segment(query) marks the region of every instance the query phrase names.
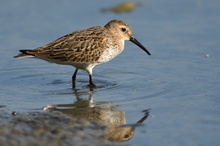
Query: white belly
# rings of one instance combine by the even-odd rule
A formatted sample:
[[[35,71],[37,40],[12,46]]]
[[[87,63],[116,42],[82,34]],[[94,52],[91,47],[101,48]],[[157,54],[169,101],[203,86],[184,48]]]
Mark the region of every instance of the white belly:
[[[109,61],[114,58],[122,52],[124,48],[124,41],[122,41],[122,48],[118,48],[120,47],[117,45],[111,45],[107,48],[105,50],[101,55],[97,62],[100,63],[104,63]]]

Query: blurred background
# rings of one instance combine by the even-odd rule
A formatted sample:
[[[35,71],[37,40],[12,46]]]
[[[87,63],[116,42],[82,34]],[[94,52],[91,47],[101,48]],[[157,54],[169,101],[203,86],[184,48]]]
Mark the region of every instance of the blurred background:
[[[157,0],[119,1],[83,0],[79,1],[63,0],[33,1],[25,0],[15,1],[1,1],[0,11],[0,97],[1,111],[14,111],[21,112],[42,111],[42,107],[48,105],[69,104],[75,101],[76,97],[71,88],[71,78],[74,68],[72,67],[50,64],[44,61],[35,59],[14,59],[13,56],[17,55],[20,49],[35,49],[73,31],[99,25],[104,25],[112,19],[120,19],[130,24],[134,36],[152,53],[150,57],[136,46],[129,42],[126,43],[124,52],[110,62],[94,68],[94,82],[104,87],[93,91],[94,101],[108,101],[112,104],[117,105],[119,110],[124,111],[127,123],[134,123],[143,116],[142,110],[151,109],[150,115],[141,127],[137,127],[133,138],[124,144],[144,146],[149,145],[177,145],[181,146],[190,145],[220,145],[219,137],[220,133],[220,103],[219,94],[220,70],[219,65],[220,57],[220,21],[219,17],[220,11],[220,1],[216,0],[209,1],[203,0]],[[78,77],[78,91],[82,98],[87,98],[89,90],[86,86],[88,79],[87,74],[81,70]]]

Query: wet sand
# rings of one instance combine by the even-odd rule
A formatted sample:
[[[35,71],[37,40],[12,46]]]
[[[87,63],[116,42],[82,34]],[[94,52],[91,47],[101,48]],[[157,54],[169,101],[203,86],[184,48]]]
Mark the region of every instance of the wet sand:
[[[6,146],[16,146],[20,145],[25,146],[29,145],[36,146],[51,146],[49,145],[58,146],[78,146],[82,145],[91,146],[97,145],[108,146],[118,146],[122,144],[118,143],[114,143],[109,141],[105,139],[102,135],[106,128],[106,127],[102,125],[95,122],[89,122],[85,120],[73,118],[59,112],[38,112],[34,113],[11,113],[13,114],[5,113],[1,113],[0,120],[0,144]]]

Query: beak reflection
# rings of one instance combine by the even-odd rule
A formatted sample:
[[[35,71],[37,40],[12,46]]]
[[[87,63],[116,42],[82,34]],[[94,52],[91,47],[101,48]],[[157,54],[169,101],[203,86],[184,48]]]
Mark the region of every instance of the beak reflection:
[[[116,108],[120,105],[116,105],[112,104],[112,101],[94,101],[93,98],[92,91],[88,93],[88,99],[83,98],[80,96],[82,91],[80,92],[75,92],[74,94],[76,95],[76,99],[73,103],[67,104],[61,104],[50,106],[46,106],[42,109],[48,111],[60,111],[65,114],[75,118],[80,119],[88,120],[88,121],[101,123],[102,125],[106,126],[106,127],[105,131],[103,128],[103,131],[100,136],[105,138],[111,141],[118,142],[128,141],[129,140],[134,136],[136,127],[141,125],[147,118],[148,117],[150,112],[149,109],[142,111],[144,112],[144,116],[134,124],[126,124],[126,122],[125,111],[119,110]]]

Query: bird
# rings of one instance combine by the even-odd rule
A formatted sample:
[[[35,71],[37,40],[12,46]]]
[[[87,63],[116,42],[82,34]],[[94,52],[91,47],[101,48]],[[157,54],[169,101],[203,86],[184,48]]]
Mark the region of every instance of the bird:
[[[94,83],[92,78],[93,68],[97,65],[99,65],[109,61],[114,58],[121,53],[124,49],[124,42],[127,40],[132,42],[139,47],[149,55],[151,55],[151,53],[132,35],[132,31],[130,26],[125,22],[121,20],[115,20],[117,19],[109,21],[105,26],[95,26],[88,28],[76,31],[73,32],[59,38],[54,41],[42,46],[35,49],[28,49],[18,50],[21,52],[13,58],[36,58],[44,60],[48,62],[53,63],[64,65],[70,65],[75,67],[75,71],[72,76],[72,88],[75,88],[76,84],[76,76],[79,69],[84,70],[88,73],[89,77],[89,86],[93,88],[98,87]]]

